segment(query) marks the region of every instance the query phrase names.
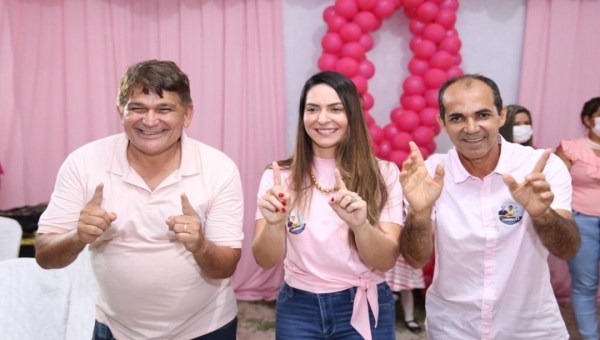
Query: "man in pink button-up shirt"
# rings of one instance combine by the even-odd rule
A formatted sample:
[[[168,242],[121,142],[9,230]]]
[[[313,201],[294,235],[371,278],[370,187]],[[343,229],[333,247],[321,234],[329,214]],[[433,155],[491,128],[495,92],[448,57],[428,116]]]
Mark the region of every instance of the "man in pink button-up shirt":
[[[446,154],[432,156],[425,162],[415,144],[411,145],[411,155],[404,164],[400,178],[408,206],[407,218],[400,239],[401,254],[413,267],[422,267],[427,263],[434,246],[433,234],[435,230],[436,261],[433,281],[426,298],[427,328],[429,339],[511,339],[560,340],[569,337],[550,284],[549,271],[546,260],[549,252],[563,259],[572,258],[579,246],[579,233],[571,213],[571,182],[566,166],[548,150],[538,150],[507,142],[499,135],[499,129],[505,122],[506,112],[497,86],[491,79],[478,75],[465,75],[448,81],[440,90],[440,124],[455,146]],[[498,215],[503,206],[512,207],[511,214]]]

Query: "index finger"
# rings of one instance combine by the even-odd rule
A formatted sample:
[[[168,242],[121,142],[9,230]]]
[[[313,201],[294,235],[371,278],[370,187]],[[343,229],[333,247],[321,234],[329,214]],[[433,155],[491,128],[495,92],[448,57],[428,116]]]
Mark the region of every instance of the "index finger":
[[[336,167],[335,172],[336,185],[339,190],[340,190],[344,189],[345,191],[347,189],[340,173],[338,169]]]
[[[275,160],[272,164],[273,174],[274,182],[274,186],[280,186],[281,184],[281,175],[279,167],[277,162]]]
[[[537,162],[532,172],[537,172],[541,173],[544,169],[546,165],[552,151],[551,149],[546,149],[540,158]]]
[[[418,165],[425,162],[419,148],[418,147],[415,142],[411,141],[409,141],[409,145],[411,152],[409,156],[411,158],[415,160]]]
[[[191,216],[195,216],[196,214],[196,212],[190,203],[189,200],[185,194],[185,193],[181,195],[182,211],[184,215]]]
[[[101,204],[103,199],[103,183],[101,183],[96,186],[94,194],[90,201],[89,200],[88,205],[92,205],[100,207]]]

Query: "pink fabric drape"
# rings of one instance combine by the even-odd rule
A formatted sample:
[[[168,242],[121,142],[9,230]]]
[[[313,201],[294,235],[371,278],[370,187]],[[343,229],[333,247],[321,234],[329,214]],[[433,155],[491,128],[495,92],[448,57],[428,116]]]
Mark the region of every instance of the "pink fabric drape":
[[[533,0],[527,2],[526,22],[520,82],[519,103],[531,110],[534,129],[535,146],[542,148],[556,148],[562,139],[580,137],[584,130],[579,118],[584,102],[600,94],[600,40],[597,36],[600,32],[600,1],[578,0]]]
[[[285,111],[282,20],[281,0],[166,0],[0,0],[0,104],[0,162],[5,170],[0,191],[0,209],[48,202],[59,166],[70,152],[87,142],[122,131],[115,103],[118,81],[128,65],[144,59],[167,59],[175,61],[190,77],[195,113],[192,125],[187,131],[190,136],[220,149],[233,158],[241,171],[245,198],[245,239],[242,259],[233,281],[241,299],[273,299],[281,279],[281,268],[266,272],[259,269],[252,258],[250,245],[253,233],[256,196],[261,174],[265,165],[284,156]]]
[[[519,97],[519,103],[528,108],[532,114],[536,147],[556,149],[561,139],[581,137],[584,131],[580,119],[580,114],[584,103],[591,98],[600,95],[600,40],[597,36],[600,32],[600,1],[572,0],[533,0],[527,2],[527,9]],[[548,261],[550,267],[552,284],[558,301],[569,301],[571,281],[566,262],[551,255]]]

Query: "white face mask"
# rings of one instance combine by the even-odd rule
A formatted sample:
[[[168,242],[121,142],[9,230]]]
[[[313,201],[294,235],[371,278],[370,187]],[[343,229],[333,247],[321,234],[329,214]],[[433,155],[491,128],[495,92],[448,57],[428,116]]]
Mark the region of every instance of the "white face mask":
[[[513,126],[513,139],[515,143],[519,143],[519,144],[527,142],[532,137],[533,133],[532,126],[530,125],[519,125],[517,126]]]
[[[596,134],[596,136],[600,137],[600,117],[596,117],[595,119],[594,117],[595,126],[592,128],[591,129],[594,134]]]

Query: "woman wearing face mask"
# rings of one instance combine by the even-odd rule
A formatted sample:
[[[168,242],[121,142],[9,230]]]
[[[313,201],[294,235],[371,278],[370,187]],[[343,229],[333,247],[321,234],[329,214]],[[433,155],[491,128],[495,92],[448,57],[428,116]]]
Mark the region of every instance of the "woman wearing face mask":
[[[579,331],[584,338],[595,340],[599,339],[596,300],[599,279],[598,265],[600,258],[600,203],[600,151],[600,96],[586,102],[581,113],[581,121],[587,130],[585,137],[575,140],[563,140],[555,153],[565,162],[571,174],[573,191],[572,198],[573,215],[579,227],[581,236],[581,246],[575,257],[568,262],[572,281],[571,294],[572,303],[578,323]]]
[[[500,133],[507,141],[520,144],[527,146],[533,146],[533,133],[531,115],[529,111],[525,107],[518,105],[507,105],[507,115],[505,124],[500,129]]]

